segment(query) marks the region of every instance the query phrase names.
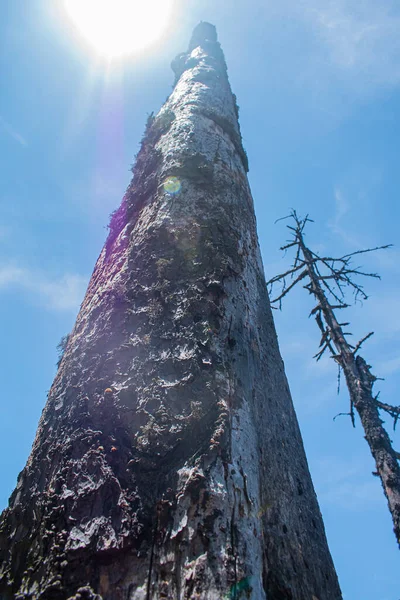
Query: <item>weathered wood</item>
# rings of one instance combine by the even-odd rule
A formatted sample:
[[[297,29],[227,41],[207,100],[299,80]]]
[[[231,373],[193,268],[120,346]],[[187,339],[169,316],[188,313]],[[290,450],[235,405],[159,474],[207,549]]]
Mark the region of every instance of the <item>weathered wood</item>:
[[[351,266],[351,257],[380,249],[387,249],[388,245],[357,251],[339,258],[321,257],[310,249],[305,243],[303,234],[306,223],[311,220],[307,217],[301,220],[293,210],[289,216],[295,221],[295,227],[287,226],[293,233],[293,240],[286,247],[297,246],[296,259],[290,269],[268,281],[270,287],[279,282],[282,286],[282,292],[272,301],[281,304],[282,299],[301,279],[297,274],[299,260],[303,269],[301,280],[306,274],[308,282],[304,287],[317,299],[317,306],[311,311],[310,316],[314,316],[322,335],[319,352],[314,356],[318,361],[327,349],[339,366],[338,391],[340,382],[340,369],[343,370],[350,397],[350,410],[349,414],[355,427],[355,409],[359,415],[366,439],[377,469],[375,475],[379,476],[392,518],[393,528],[397,542],[400,548],[400,466],[398,462],[398,454],[394,449],[379,414],[379,409],[384,410],[393,418],[395,427],[400,414],[400,407],[381,403],[373,393],[373,386],[376,378],[371,372],[371,368],[359,353],[362,344],[374,334],[369,332],[354,346],[349,343],[346,338],[350,333],[342,330],[350,323],[339,323],[334,310],[346,308],[342,286],[352,289],[356,299],[359,294],[366,300],[368,296],[353,278],[356,275],[379,278],[377,274],[363,272]],[[332,279],[341,297],[337,296],[336,292],[326,284],[326,279]],[[329,277],[321,274],[321,265],[331,273]],[[337,306],[331,303],[332,297],[340,302]],[[293,283],[286,285],[287,277]]]
[[[114,600],[250,598],[254,600],[339,600],[341,595],[328,547],[277,343],[258,244],[252,199],[246,175],[248,161],[242,146],[236,102],[229,85],[224,58],[213,26],[203,22],[196,28],[188,52],[175,59],[176,87],[156,117],[150,118],[134,170],[134,176],[121,205],[111,219],[109,236],[98,260],[42,416],[33,449],[1,521],[0,597],[28,600]]]
[[[400,467],[397,461],[396,453],[393,448],[388,434],[383,426],[373,392],[373,385],[376,378],[370,373],[370,367],[362,357],[356,353],[362,344],[371,334],[366,335],[354,349],[347,341],[342,327],[347,324],[339,324],[334,312],[319,282],[314,267],[314,261],[310,251],[306,246],[301,232],[297,232],[298,243],[303,256],[311,283],[312,292],[318,301],[329,332],[329,337],[336,349],[335,359],[343,370],[350,396],[351,402],[359,415],[370,450],[375,462],[392,518],[394,531],[398,545],[400,546]]]

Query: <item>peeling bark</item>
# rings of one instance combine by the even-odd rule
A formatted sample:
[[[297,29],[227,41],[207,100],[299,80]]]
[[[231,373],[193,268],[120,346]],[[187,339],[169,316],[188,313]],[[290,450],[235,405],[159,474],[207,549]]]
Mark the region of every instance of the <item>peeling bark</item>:
[[[156,117],[150,119],[125,197],[111,219],[109,236],[98,260],[39,424],[32,452],[2,518],[0,529],[0,596],[6,600],[128,600],[173,599],[337,600],[341,597],[288,388],[271,315],[257,237],[253,203],[246,175],[248,167],[237,119],[238,110],[228,82],[224,57],[213,26],[203,22],[196,28],[187,53],[181,55],[172,63],[176,76],[175,89]]]

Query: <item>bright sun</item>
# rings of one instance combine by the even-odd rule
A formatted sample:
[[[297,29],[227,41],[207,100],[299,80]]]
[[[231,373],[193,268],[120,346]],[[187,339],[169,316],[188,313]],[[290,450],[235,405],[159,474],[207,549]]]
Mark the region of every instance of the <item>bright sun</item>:
[[[125,55],[142,49],[154,42],[159,37],[168,23],[172,6],[172,0],[65,0],[66,10],[76,26],[87,39],[95,46],[98,51],[109,58]]]

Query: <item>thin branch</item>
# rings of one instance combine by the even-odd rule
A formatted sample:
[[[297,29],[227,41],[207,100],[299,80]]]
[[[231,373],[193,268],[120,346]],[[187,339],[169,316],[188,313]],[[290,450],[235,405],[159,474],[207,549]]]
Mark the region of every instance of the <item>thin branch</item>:
[[[350,411],[349,413],[345,412],[341,412],[337,414],[333,417],[333,421],[335,421],[337,417],[342,416],[351,416],[351,415]]]
[[[394,419],[393,426],[394,431],[396,429],[397,421],[399,420],[400,416],[400,406],[394,406],[380,402],[378,399],[379,393],[375,398],[375,402],[378,407],[386,412]]]
[[[338,368],[337,385],[337,395],[341,394],[340,393],[341,375],[341,367],[339,363],[338,364]]]
[[[313,356],[313,358],[316,358],[317,363],[322,357],[326,350],[329,349],[331,352],[332,354],[333,350],[332,347],[329,341],[325,343],[323,347],[318,353]]]
[[[272,285],[282,280],[288,276],[298,271],[304,265],[300,265],[300,266],[292,268],[285,272],[274,277],[267,281],[267,285]]]
[[[277,219],[277,220],[274,221],[274,225],[275,224],[279,222],[287,219],[292,218],[292,213],[288,215]]]
[[[297,241],[292,241],[294,242],[291,242],[284,246],[280,247],[280,250],[284,251],[296,245],[297,245]]]
[[[367,253],[383,249],[387,249],[393,247],[393,244],[386,244],[388,245],[379,246],[372,248],[360,250],[347,254],[342,257],[342,259],[354,256],[355,255]]]
[[[374,332],[370,332],[359,341],[356,345],[354,349],[353,354],[355,355],[360,348],[363,343],[373,335],[374,335]]]
[[[309,315],[309,317],[310,317],[316,314],[317,312],[322,310],[322,308],[320,304],[317,305],[317,306],[313,308]]]
[[[280,295],[271,301],[271,303],[273,303],[280,302],[295,285],[305,277],[307,276],[307,271],[305,270],[292,282],[290,286],[284,289]]]

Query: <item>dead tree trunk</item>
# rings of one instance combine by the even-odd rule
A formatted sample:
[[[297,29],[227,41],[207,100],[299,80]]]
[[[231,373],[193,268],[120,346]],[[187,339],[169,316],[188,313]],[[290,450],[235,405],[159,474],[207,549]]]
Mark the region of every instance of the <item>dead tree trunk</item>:
[[[327,257],[320,257],[306,246],[303,233],[305,225],[309,219],[299,219],[294,211],[290,216],[294,219],[295,227],[289,227],[293,233],[293,240],[283,248],[296,247],[297,252],[293,268],[281,275],[276,276],[268,284],[285,281],[290,276],[292,281],[273,302],[279,301],[300,281],[309,281],[304,287],[317,299],[317,305],[310,314],[315,316],[322,335],[319,351],[316,356],[318,361],[325,351],[329,352],[343,371],[350,397],[350,416],[354,426],[354,409],[357,411],[372,455],[376,465],[376,473],[380,478],[392,518],[397,543],[400,545],[400,467],[397,460],[398,454],[393,448],[388,434],[379,415],[379,408],[390,414],[395,419],[394,426],[400,415],[400,407],[382,404],[373,393],[373,385],[377,378],[371,373],[370,367],[358,352],[363,342],[373,334],[368,334],[355,347],[347,341],[344,329],[350,323],[340,323],[334,311],[348,307],[343,301],[342,288],[349,285],[357,295],[361,294],[366,299],[366,295],[353,278],[358,275],[377,277],[375,273],[365,273],[351,267],[350,262],[352,256],[372,250],[359,251],[338,259]],[[336,304],[332,304],[327,294],[331,296]],[[322,274],[321,267],[324,267],[326,272]]]
[[[150,118],[134,170],[134,176],[121,205],[111,219],[109,236],[101,253],[43,413],[31,455],[1,520],[0,598],[55,600],[100,599],[115,600],[251,598],[255,600],[337,600],[341,597],[284,372],[270,310],[258,244],[252,198],[246,177],[247,163],[238,124],[238,110],[228,82],[225,61],[213,26],[203,22],[195,29],[188,52],[175,59],[176,87],[156,118]]]

